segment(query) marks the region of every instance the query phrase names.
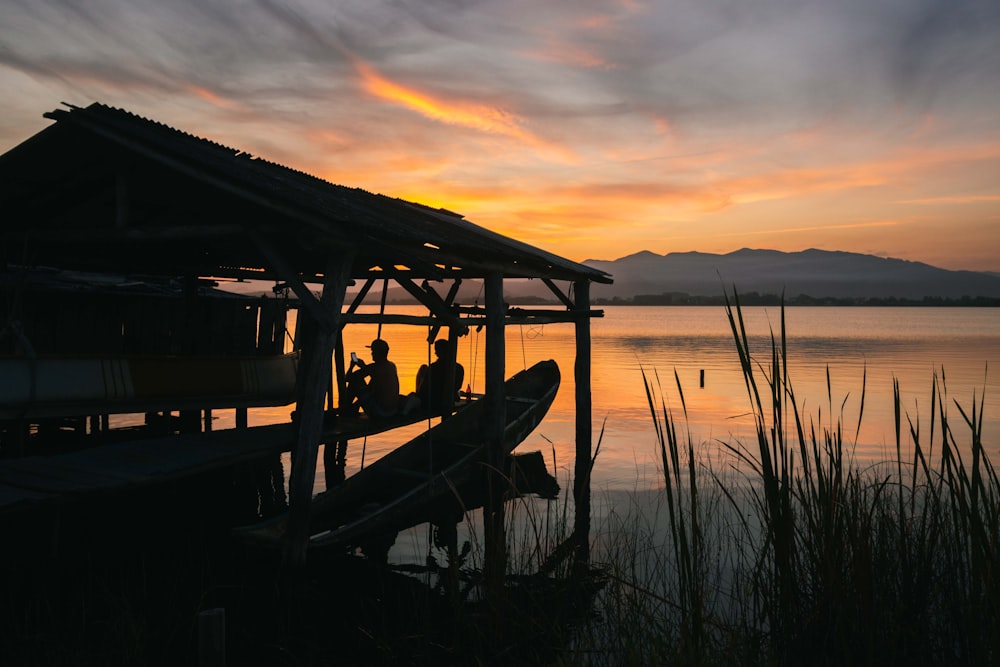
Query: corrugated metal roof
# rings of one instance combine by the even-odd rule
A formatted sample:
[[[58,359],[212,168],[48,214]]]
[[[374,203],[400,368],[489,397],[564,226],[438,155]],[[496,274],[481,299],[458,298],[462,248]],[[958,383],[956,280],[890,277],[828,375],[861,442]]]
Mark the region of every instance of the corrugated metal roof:
[[[45,263],[84,270],[123,270],[171,274],[183,272],[222,276],[266,271],[269,263],[251,239],[261,240],[305,279],[323,274],[332,253],[345,249],[355,252],[354,277],[370,276],[372,267],[405,267],[404,272],[416,278],[458,277],[475,278],[498,272],[509,278],[543,278],[611,283],[610,275],[480,227],[451,212],[332,183],[110,106],[93,104],[85,108],[69,106],[44,115],[57,122],[0,157],[0,204],[4,213],[2,232],[7,262]]]

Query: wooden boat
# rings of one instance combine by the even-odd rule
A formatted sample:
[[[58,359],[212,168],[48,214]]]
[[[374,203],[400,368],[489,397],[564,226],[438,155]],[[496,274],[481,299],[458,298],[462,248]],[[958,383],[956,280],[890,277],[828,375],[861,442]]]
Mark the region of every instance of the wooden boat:
[[[17,357],[0,357],[0,418],[49,417],[140,412],[192,408],[202,409],[283,405],[293,403],[299,353],[281,355],[196,357],[164,356],[103,356],[85,357],[47,356],[35,358]]]
[[[310,532],[312,546],[337,547],[356,546],[372,536],[390,534],[421,523],[458,522],[466,511],[483,505],[487,449],[480,432],[486,403],[477,400],[332,488],[315,496],[310,507]],[[505,384],[506,418],[502,447],[508,455],[543,419],[556,395],[560,381],[559,368],[553,360],[541,362],[512,376]],[[249,542],[277,546],[285,534],[288,517],[285,513],[254,525],[234,529],[235,535]]]

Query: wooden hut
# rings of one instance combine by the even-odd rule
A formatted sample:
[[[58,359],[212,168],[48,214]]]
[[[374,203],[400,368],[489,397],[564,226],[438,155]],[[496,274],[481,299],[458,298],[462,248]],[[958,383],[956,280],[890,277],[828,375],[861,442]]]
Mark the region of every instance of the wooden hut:
[[[307,541],[305,518],[310,505],[324,414],[341,327],[364,318],[347,299],[349,285],[360,285],[361,298],[377,280],[398,284],[427,308],[428,316],[406,321],[448,328],[456,336],[472,325],[486,327],[486,401],[491,415],[483,436],[499,440],[504,406],[504,326],[513,323],[572,323],[576,330],[576,530],[580,558],[587,559],[591,426],[589,320],[602,314],[590,308],[589,283],[611,283],[609,275],[479,227],[455,213],[328,182],[116,108],[94,103],[87,107],[68,106],[44,114],[53,124],[0,156],[0,240],[4,327],[0,351],[8,359],[32,360],[45,355],[172,355],[181,360],[211,355],[250,365],[283,356],[281,336],[289,309],[282,299],[240,298],[213,289],[217,279],[265,279],[291,291],[299,330],[294,384],[254,400],[243,386],[220,388],[214,400],[185,394],[184,372],[175,364],[176,389],[170,396],[127,396],[128,408],[178,422],[162,431],[169,440],[158,455],[168,459],[185,457],[183,444],[199,438],[201,455],[225,441],[228,453],[192,466],[224,465],[241,456],[281,448],[294,452],[288,494],[292,521],[285,554],[294,562],[302,561]],[[46,413],[25,408],[1,415],[0,512],[36,503],[66,501],[65,488],[80,492],[63,461],[61,483],[39,481],[46,475],[26,462],[46,446],[46,434],[92,437],[92,450],[104,448],[109,454],[88,459],[88,485],[96,487],[124,476],[110,448],[128,446],[128,437],[111,438],[106,421],[117,395],[82,408]],[[212,407],[246,408],[255,401],[296,402],[296,419],[283,426],[254,429],[241,422],[238,448],[225,439],[232,435],[209,429]],[[535,279],[549,287],[559,307],[511,310],[504,302],[504,280]],[[484,281],[485,307],[464,307],[454,301],[458,284],[471,279]],[[191,467],[160,465],[181,475]]]

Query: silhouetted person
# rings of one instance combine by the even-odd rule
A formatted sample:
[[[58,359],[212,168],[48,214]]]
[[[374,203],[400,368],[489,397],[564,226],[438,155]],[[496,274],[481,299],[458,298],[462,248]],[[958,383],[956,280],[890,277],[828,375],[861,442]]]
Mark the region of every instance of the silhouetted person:
[[[399,411],[400,403],[398,374],[395,364],[388,359],[389,346],[383,339],[376,339],[368,346],[371,350],[372,362],[368,363],[353,356],[347,375],[347,404],[345,409],[348,414],[357,413],[359,407],[370,417],[386,417],[394,415]]]
[[[459,398],[459,392],[464,379],[464,367],[455,360],[455,350],[448,339],[437,339],[433,345],[437,359],[429,365],[423,364],[418,371],[416,379],[416,393],[420,399],[422,408],[432,413],[450,412]],[[453,366],[453,376],[449,376]]]

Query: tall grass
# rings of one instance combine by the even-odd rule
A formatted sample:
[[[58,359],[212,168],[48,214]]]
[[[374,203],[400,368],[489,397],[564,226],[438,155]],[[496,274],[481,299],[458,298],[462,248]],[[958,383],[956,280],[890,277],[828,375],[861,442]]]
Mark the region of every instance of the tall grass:
[[[700,456],[682,427],[687,417],[683,391],[676,378],[679,414],[668,405],[657,374],[643,376],[662,466],[663,488],[660,497],[632,513],[616,514],[607,522],[604,564],[609,584],[600,597],[601,621],[593,624],[582,664],[655,664],[840,665],[851,664],[1000,665],[1000,484],[983,442],[983,396],[974,397],[969,407],[948,399],[943,373],[932,381],[929,419],[926,423],[904,411],[895,386],[896,460],[861,470],[852,458],[866,401],[863,377],[856,428],[845,427],[844,402],[836,403],[827,370],[827,414],[806,415],[800,407],[788,371],[789,355],[784,313],[763,360],[752,352],[736,293],[726,307],[756,428],[754,443],[722,442],[729,464],[720,469]]]

